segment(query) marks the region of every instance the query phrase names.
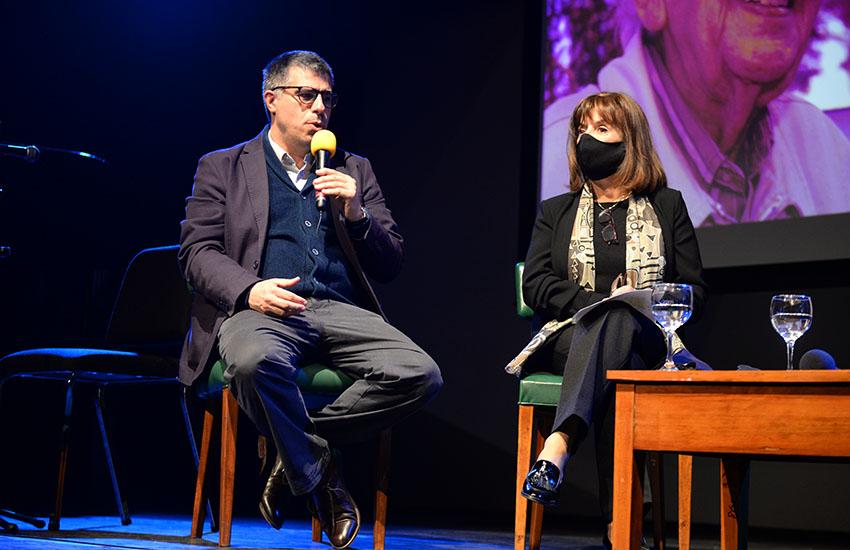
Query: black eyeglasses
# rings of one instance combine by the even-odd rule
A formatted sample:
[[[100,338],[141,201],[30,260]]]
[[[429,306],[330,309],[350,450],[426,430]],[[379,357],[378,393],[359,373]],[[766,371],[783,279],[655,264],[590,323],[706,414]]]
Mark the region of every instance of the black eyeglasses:
[[[276,86],[271,90],[286,89],[295,89],[294,96],[303,104],[308,105],[312,105],[316,98],[321,95],[324,106],[328,108],[334,108],[338,102],[338,94],[329,90],[325,91],[321,91],[312,87],[306,86]]]
[[[603,209],[598,216],[598,222],[602,225],[601,234],[602,238],[607,245],[618,243],[618,238],[616,229],[611,211],[616,205],[616,204],[608,209]]]

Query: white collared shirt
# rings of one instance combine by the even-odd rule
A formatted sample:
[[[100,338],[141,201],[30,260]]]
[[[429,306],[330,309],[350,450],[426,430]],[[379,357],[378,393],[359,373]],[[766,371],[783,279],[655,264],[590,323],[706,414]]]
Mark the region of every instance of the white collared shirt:
[[[281,146],[272,139],[269,132],[268,138],[275,155],[281,162],[290,179],[300,193],[305,186],[313,163],[313,155],[309,152],[304,158],[304,163],[301,169],[297,168],[294,158]]]

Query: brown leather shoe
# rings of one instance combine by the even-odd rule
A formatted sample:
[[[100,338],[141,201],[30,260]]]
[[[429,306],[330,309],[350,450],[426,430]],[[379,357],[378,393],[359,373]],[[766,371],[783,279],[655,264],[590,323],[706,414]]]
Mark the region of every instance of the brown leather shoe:
[[[354,540],[360,529],[360,512],[346,488],[333,460],[330,460],[327,466],[321,481],[308,498],[308,506],[311,512],[318,517],[323,531],[331,544],[336,550],[347,548]]]
[[[273,528],[279,530],[282,526],[284,521],[281,506],[281,502],[283,498],[283,493],[286,487],[286,480],[283,463],[280,456],[278,456],[267,481],[259,502],[259,509],[262,516]]]

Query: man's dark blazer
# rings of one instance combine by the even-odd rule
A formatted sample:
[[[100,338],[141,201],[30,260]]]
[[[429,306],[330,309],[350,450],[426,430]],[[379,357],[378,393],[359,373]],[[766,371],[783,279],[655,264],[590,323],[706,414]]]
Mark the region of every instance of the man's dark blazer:
[[[183,273],[194,290],[189,333],[186,337],[180,361],[180,380],[188,385],[200,376],[211,357],[221,322],[236,311],[239,299],[248,288],[261,280],[259,276],[267,232],[269,212],[269,184],[263,141],[268,130],[267,126],[256,138],[228,149],[212,152],[200,159],[191,196],[187,199],[186,218],[181,225],[181,244],[178,256]],[[329,199],[336,235],[370,303],[360,305],[382,314],[381,308],[366,275],[381,283],[391,280],[401,270],[403,242],[367,159],[338,149],[329,166],[354,177],[363,205],[367,208],[371,221],[365,237],[359,241],[350,239],[337,202]]]
[[[540,205],[524,268],[523,283],[523,295],[526,302],[543,321],[554,319],[567,319],[580,309],[605,297],[606,293],[585,291],[569,279],[568,250],[579,202],[579,192],[570,192],[543,201]],[[703,279],[701,259],[693,226],[680,192],[667,188],[662,188],[645,196],[652,204],[661,226],[664,246],[662,252],[665,259],[664,282],[686,283],[693,285],[694,315],[698,314],[704,301],[706,283]]]

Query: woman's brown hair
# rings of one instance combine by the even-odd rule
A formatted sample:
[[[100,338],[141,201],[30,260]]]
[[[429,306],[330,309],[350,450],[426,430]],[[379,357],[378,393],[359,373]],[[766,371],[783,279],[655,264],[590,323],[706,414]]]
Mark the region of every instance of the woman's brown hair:
[[[570,176],[570,191],[579,191],[586,181],[577,160],[576,151],[576,141],[584,122],[595,109],[601,119],[621,132],[626,149],[625,157],[620,167],[613,176],[615,183],[636,194],[645,194],[667,185],[666,176],[653,145],[648,123],[643,111],[636,101],[624,94],[615,92],[602,92],[587,97],[579,102],[573,112],[570,124],[567,148]]]

